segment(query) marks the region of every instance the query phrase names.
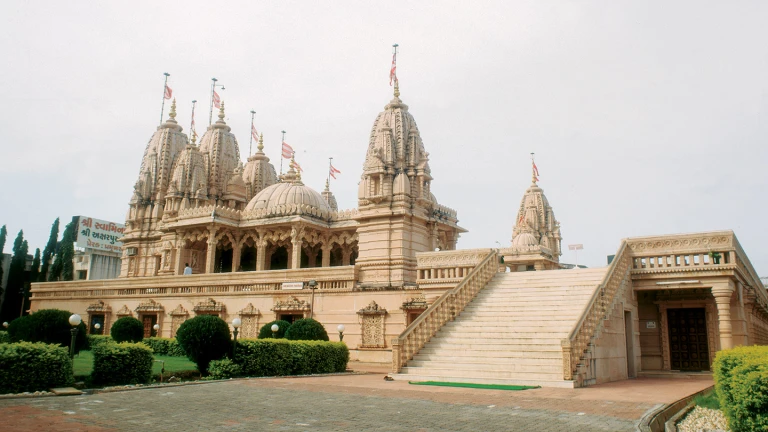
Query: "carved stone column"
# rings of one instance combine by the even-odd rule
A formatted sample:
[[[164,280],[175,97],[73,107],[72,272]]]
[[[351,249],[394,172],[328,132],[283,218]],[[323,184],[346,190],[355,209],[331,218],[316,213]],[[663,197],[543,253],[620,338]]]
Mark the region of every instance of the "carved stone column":
[[[291,242],[292,246],[291,255],[291,269],[299,269],[301,264],[302,238],[303,233],[301,227],[293,227],[291,231]]]
[[[183,249],[184,251],[183,245],[184,241],[180,239],[177,242],[175,261],[175,275],[182,275],[184,270],[184,265],[183,267],[182,261]]]
[[[342,265],[346,266],[350,265],[350,261],[351,257],[352,249],[351,245],[344,245],[342,251]]]
[[[324,243],[321,248],[322,252],[322,267],[330,267],[330,258],[332,248],[332,244]]]
[[[206,273],[213,273],[215,268],[215,261],[217,240],[214,233],[214,230],[212,229],[207,242],[206,268]]]
[[[729,349],[733,347],[733,343],[731,313],[731,300],[734,289],[732,282],[715,285],[712,289],[712,293],[715,299],[718,312],[718,321],[720,337],[720,350]]]
[[[240,270],[242,246],[236,242],[232,244],[233,249],[232,268],[232,272],[236,272]]]
[[[268,242],[264,239],[260,239],[256,241],[257,257],[256,271],[262,271],[266,269],[266,264],[267,246]]]

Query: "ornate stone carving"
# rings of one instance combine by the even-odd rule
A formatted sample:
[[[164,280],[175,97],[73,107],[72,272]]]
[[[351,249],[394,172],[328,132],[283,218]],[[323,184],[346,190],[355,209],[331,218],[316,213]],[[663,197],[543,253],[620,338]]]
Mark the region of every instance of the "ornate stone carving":
[[[102,300],[98,300],[97,302],[92,304],[88,306],[86,310],[89,314],[96,313],[110,313],[111,311],[111,306],[107,305]]]
[[[241,310],[240,310],[238,314],[242,317],[243,316],[256,316],[260,315],[260,311],[251,304],[253,303],[249,303],[246,307]]]
[[[310,311],[310,306],[308,302],[304,300],[300,300],[294,296],[289,299],[284,301],[277,301],[271,311]]]
[[[366,308],[360,309],[357,313],[360,315],[386,315],[388,311],[384,308],[379,306],[376,302],[372,300]]]
[[[220,302],[216,302],[213,298],[208,298],[208,299],[197,304],[193,309],[196,314],[207,313],[221,313],[226,309],[224,304]]]
[[[164,307],[160,304],[156,302],[152,299],[147,300],[147,301],[140,303],[138,307],[134,310],[138,313],[149,312],[164,312]]]
[[[132,316],[133,313],[132,312],[127,306],[128,305],[124,305],[123,307],[116,312],[117,317]]]
[[[384,328],[385,314],[368,314],[362,316],[362,338],[360,348],[386,348]]]
[[[427,300],[423,294],[412,298],[402,303],[401,309],[406,310],[422,310],[427,308],[428,306]]]
[[[435,252],[424,252],[416,254],[418,268],[422,269],[425,268],[462,267],[474,267],[479,263],[490,253],[491,249],[471,249],[469,250],[443,251]]]
[[[170,313],[171,317],[171,337],[175,337],[178,330],[182,323],[188,318],[189,312],[180,304]]]

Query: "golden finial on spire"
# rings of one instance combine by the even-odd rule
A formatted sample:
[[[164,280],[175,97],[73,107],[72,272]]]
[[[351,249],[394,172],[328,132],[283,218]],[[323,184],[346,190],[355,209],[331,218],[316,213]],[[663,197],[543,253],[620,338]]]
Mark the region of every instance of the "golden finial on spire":
[[[329,191],[329,181],[327,178],[325,186],[325,191]]]
[[[222,99],[220,106],[218,117],[221,121],[223,121],[225,116],[225,111],[224,102]]]
[[[263,152],[263,147],[264,149],[263,142],[263,134],[264,133],[260,134],[259,140],[257,148],[259,153]]]
[[[191,132],[191,145],[195,146],[196,145],[196,141],[197,135],[195,131],[193,129]]]
[[[175,120],[176,114],[176,99],[174,98],[171,105],[171,109],[169,115],[170,119],[171,119]]]
[[[400,94],[399,87],[399,80],[395,79],[394,86],[394,96],[397,98],[399,98]]]

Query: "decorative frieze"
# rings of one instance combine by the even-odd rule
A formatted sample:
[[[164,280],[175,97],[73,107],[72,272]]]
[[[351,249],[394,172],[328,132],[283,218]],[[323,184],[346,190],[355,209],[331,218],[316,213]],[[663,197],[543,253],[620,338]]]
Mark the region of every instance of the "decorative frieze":
[[[196,314],[208,314],[213,313],[218,314],[224,312],[226,308],[224,304],[220,302],[216,302],[213,298],[208,298],[208,299],[197,304],[193,309]]]
[[[171,317],[171,337],[175,337],[178,330],[182,323],[188,318],[189,312],[180,304],[170,313]]]
[[[126,306],[128,305],[125,305],[115,313],[118,318],[128,316],[132,316],[132,311]]]
[[[289,299],[284,301],[280,300],[275,303],[271,311],[279,312],[278,311],[310,311],[310,306],[308,302],[304,300],[300,300],[296,297],[292,297]]]
[[[164,307],[159,303],[152,299],[147,300],[147,301],[140,303],[138,307],[134,310],[138,313],[157,312],[164,312]]]

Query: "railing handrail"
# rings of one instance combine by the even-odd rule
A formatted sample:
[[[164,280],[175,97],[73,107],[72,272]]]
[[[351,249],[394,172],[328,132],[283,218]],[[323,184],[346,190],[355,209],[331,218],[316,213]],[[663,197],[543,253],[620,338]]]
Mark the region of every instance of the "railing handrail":
[[[450,298],[459,294],[470,281],[478,275],[491,260],[495,260],[497,256],[497,250],[492,249],[487,256],[474,267],[462,280],[457,286],[452,289],[445,292],[436,300],[408,326],[398,337],[393,340],[393,345],[401,346],[414,334],[414,330],[424,323],[425,320],[429,318]],[[398,358],[393,358],[394,368],[395,372],[399,372],[400,365],[404,363],[400,357],[404,354],[397,349],[393,349],[393,356],[398,356]],[[436,333],[439,327],[435,327],[434,332]],[[454,311],[457,313],[461,311]]]
[[[582,312],[579,319],[572,329],[568,336],[568,340],[573,340],[575,336],[581,328],[589,312],[592,308],[601,293],[613,275],[618,264],[624,253],[626,253],[627,245],[626,241],[623,240],[616,254],[598,287],[594,291],[589,301]]]

